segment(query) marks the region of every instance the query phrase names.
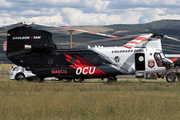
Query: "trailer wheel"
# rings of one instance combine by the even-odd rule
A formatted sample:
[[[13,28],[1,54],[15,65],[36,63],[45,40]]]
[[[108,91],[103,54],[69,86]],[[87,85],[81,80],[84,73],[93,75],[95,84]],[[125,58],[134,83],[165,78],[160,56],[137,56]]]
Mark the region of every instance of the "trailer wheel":
[[[166,78],[167,82],[172,83],[170,82],[175,82],[176,76],[174,73],[168,73],[166,76]]]

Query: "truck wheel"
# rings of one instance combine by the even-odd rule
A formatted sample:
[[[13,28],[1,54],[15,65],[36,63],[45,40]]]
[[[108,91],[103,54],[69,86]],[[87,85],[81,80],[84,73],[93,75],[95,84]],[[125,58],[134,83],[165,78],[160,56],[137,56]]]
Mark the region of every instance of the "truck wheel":
[[[25,75],[21,73],[20,73],[16,75],[15,78],[17,81],[22,80],[25,78]]]
[[[166,76],[166,78],[167,82],[172,83],[170,82],[175,82],[176,76],[174,73],[168,73]]]

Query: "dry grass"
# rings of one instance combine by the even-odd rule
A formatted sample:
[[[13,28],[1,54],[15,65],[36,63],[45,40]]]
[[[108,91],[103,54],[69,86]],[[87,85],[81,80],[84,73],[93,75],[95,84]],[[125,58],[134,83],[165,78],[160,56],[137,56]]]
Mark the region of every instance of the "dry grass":
[[[167,120],[176,120],[180,119],[180,84],[173,84],[159,83],[155,84],[143,83],[138,84],[134,83],[118,82],[119,83],[109,84],[104,83],[102,84],[78,84],[66,83],[56,82],[58,83],[51,82],[35,84],[36,83],[23,82],[11,81],[6,78],[2,78],[0,81],[0,96],[1,94],[0,103],[0,119],[7,120],[11,119],[26,120],[39,119],[52,120],[72,120],[76,119],[80,120],[87,119],[92,120],[90,119],[107,120],[113,119],[134,120],[155,120],[153,119],[160,120],[158,119]]]

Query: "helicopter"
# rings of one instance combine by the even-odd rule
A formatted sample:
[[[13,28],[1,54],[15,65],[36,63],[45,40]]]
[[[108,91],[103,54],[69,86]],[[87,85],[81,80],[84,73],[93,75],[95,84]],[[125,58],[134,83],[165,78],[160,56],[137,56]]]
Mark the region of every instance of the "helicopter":
[[[89,46],[85,49],[57,49],[56,45],[52,42],[52,35],[49,31],[35,29],[28,25],[23,25],[11,29],[7,31],[7,49],[6,54],[8,59],[18,66],[21,66],[30,71],[37,76],[33,81],[41,82],[46,77],[54,77],[60,80],[65,79],[70,82],[70,81],[74,80],[74,82],[82,82],[88,78],[100,78],[102,79],[107,78],[107,82],[113,82],[117,81],[117,75],[134,75],[138,78],[147,78],[148,74],[162,72],[168,70],[173,67],[173,62],[165,57],[162,51],[161,38],[167,38],[177,40],[166,35],[152,33],[142,34],[130,41],[126,44],[122,46],[109,47],[97,46],[93,47]],[[120,36],[108,35],[99,33],[101,35],[109,37],[115,39],[122,39],[124,38],[135,37],[130,35],[128,36]],[[63,29],[68,29],[73,31],[77,31],[88,32],[94,34],[98,33],[64,27],[59,27]]]

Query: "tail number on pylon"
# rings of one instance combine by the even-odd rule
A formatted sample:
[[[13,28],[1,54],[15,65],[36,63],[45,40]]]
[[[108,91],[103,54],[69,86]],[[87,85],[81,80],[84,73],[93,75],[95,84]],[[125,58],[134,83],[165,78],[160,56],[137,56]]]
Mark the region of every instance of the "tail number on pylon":
[[[82,74],[81,73],[85,75],[88,74],[93,74],[95,71],[96,67],[87,67],[81,68],[83,67],[78,67],[76,70],[76,74],[78,75]]]

